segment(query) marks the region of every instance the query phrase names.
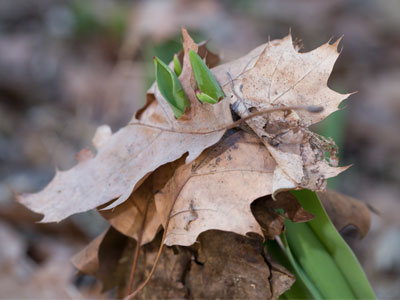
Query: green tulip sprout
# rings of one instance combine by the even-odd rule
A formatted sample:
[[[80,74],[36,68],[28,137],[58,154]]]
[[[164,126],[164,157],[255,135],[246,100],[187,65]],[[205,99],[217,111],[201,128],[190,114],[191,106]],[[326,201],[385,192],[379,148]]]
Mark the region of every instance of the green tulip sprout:
[[[267,248],[273,257],[295,274],[297,281],[281,298],[286,298],[341,299],[377,299],[362,268],[354,254],[333,225],[325,211],[316,193],[308,190],[291,191],[303,208],[313,214],[315,218],[307,223],[294,223],[289,220],[285,220],[286,233],[282,233],[279,240],[281,244],[279,248],[277,241],[267,241]]]
[[[215,104],[221,99],[225,97],[224,93],[218,82],[205,63],[197,53],[190,49],[189,53],[189,57],[193,72],[195,78],[199,89],[196,93],[197,98],[202,102],[206,102],[211,104]]]
[[[154,57],[155,68],[156,78],[157,85],[162,95],[169,104],[172,109],[174,114],[177,119],[181,117],[185,113],[186,108],[190,106],[190,103],[176,74],[163,62],[158,58]]]

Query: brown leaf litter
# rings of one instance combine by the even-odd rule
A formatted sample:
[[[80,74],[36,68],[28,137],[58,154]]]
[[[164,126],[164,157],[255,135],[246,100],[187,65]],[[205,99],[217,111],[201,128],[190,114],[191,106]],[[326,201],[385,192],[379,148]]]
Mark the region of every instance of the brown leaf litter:
[[[219,59],[202,44],[198,45],[191,39],[186,30],[182,29],[184,50],[178,55],[183,64],[180,80],[191,105],[179,120],[175,119],[172,110],[154,83],[147,95],[147,104],[135,115],[127,126],[114,133],[106,126],[100,126],[93,140],[96,151],[84,150],[77,155],[78,165],[67,171],[59,171],[45,189],[38,193],[20,195],[18,200],[32,210],[44,215],[42,222],[59,221],[73,214],[97,208],[112,227],[73,259],[77,268],[100,279],[105,290],[117,286],[119,296],[126,296],[132,253],[140,242],[140,253],[134,285],[148,278],[140,287],[139,297],[183,298],[192,297],[265,298],[276,299],[295,281],[292,275],[263,254],[262,238],[272,239],[284,230],[284,219],[288,218],[295,222],[304,222],[313,218],[287,190],[305,188],[324,192],[327,178],[335,176],[348,167],[337,167],[336,147],[333,142],[310,131],[307,127],[322,120],[337,109],[340,103],[351,94],[338,94],[326,85],[339,53],[337,49],[340,39],[333,43],[327,43],[307,53],[301,53],[294,47],[291,36],[263,44],[237,60],[215,67],[212,71],[224,90],[226,97],[214,105],[199,102],[195,95],[196,85],[188,55],[189,50],[195,50],[211,66]],[[352,223],[364,235],[369,227],[369,210],[356,201],[328,193],[320,195],[336,226],[340,228]],[[281,110],[258,115],[234,124],[231,116],[243,119],[272,108]],[[323,111],[313,112],[288,107],[323,106]],[[157,246],[160,239],[167,246],[163,253]],[[160,260],[160,267],[155,270],[154,260]],[[216,277],[225,282],[216,284]],[[344,212],[337,203],[343,203]],[[161,239],[161,227],[164,231]]]

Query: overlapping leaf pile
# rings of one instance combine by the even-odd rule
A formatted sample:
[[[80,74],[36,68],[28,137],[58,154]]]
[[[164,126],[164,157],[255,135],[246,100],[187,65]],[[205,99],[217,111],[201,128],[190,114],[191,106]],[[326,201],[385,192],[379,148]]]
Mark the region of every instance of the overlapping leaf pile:
[[[164,229],[165,245],[192,246],[198,239],[200,234],[211,229],[245,235],[252,233],[271,238],[280,233],[284,225],[283,217],[274,210],[282,207],[286,216],[295,222],[308,220],[313,217],[302,209],[296,200],[281,192],[289,189],[306,188],[317,191],[324,191],[327,178],[335,176],[347,168],[337,166],[335,144],[308,130],[309,126],[322,120],[338,108],[339,103],[350,95],[341,95],[327,87],[327,82],[338,54],[338,41],[333,44],[327,43],[310,52],[301,53],[296,50],[290,36],[263,44],[238,60],[214,67],[218,59],[203,45],[197,45],[183,29],[182,72],[179,79],[190,102],[190,107],[178,121],[155,84],[148,92],[146,106],[140,110],[127,126],[112,134],[108,126],[100,127],[93,140],[97,151],[95,155],[87,149],[79,153],[77,166],[67,171],[58,171],[47,187],[39,193],[18,196],[21,202],[34,211],[44,215],[43,222],[59,221],[73,214],[97,208],[116,230],[129,237],[138,240],[144,245],[153,241],[159,230]],[[189,59],[189,50],[197,52],[209,66],[227,96],[216,104],[200,103],[195,95],[196,85]],[[270,108],[298,105],[319,105],[325,109],[319,113],[288,110],[271,113],[246,120],[240,127],[230,129],[233,118],[243,118],[255,112]],[[91,260],[96,268],[97,250],[80,256],[78,265],[84,270]],[[270,195],[274,196],[255,212],[250,208],[254,200]],[[280,292],[270,293],[269,297],[276,298],[293,283],[293,277]],[[280,271],[279,281],[289,277],[284,271]],[[99,248],[102,236],[94,249]],[[328,151],[330,159],[325,159]]]

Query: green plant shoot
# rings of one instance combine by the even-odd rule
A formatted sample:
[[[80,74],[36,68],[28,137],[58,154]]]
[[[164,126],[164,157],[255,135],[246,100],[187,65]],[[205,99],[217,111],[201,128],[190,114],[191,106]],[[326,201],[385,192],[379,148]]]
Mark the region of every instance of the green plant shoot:
[[[157,85],[162,95],[169,104],[172,109],[174,114],[177,119],[181,117],[185,113],[186,108],[190,106],[190,103],[188,99],[176,74],[163,62],[158,58],[154,56],[155,72]]]
[[[295,276],[296,280],[289,290],[284,293],[279,299],[323,299],[321,294],[302,269],[299,264],[296,260],[291,251],[287,242],[285,234],[281,234],[283,249],[279,246],[276,240],[266,240],[267,252],[275,259]]]
[[[313,214],[316,218],[302,225],[307,225],[309,229],[319,241],[327,253],[329,253],[343,277],[351,289],[355,299],[377,299],[363,270],[356,257],[350,248],[333,225],[321,203],[316,193],[308,190],[291,191],[303,208]]]
[[[291,192],[303,207],[316,217],[307,223],[294,223],[289,220],[285,220],[286,232],[281,234],[282,247],[280,250],[275,241],[267,243],[268,251],[281,263],[295,274],[297,281],[281,298],[307,298],[322,299],[377,299],[357,259],[349,247],[337,231],[325,211],[316,193],[308,190],[300,190]]]
[[[177,76],[179,77],[182,72],[182,67],[178,57],[176,53],[173,58],[174,67],[174,71]]]
[[[196,93],[197,98],[202,102],[206,102],[208,103],[215,104],[221,99],[225,97],[224,93],[221,87],[210,70],[205,63],[197,53],[190,49],[189,54],[190,61],[196,82],[199,89]]]
[[[299,264],[321,294],[323,299],[358,299],[353,292],[348,281],[346,279],[341,272],[335,261],[318,238],[306,223],[294,223],[286,219],[285,224],[287,230],[286,234],[288,246],[293,254],[296,258]]]

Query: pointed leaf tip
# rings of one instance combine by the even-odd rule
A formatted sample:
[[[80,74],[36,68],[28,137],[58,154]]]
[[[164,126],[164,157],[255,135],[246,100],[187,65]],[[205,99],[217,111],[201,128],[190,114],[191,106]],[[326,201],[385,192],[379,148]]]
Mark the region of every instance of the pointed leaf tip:
[[[163,62],[157,57],[154,58],[155,65],[156,79],[157,85],[161,93],[164,98],[169,104],[176,118],[180,118],[185,112],[186,108],[190,106],[190,103],[176,74]]]
[[[194,76],[196,80],[198,87],[201,92],[200,96],[198,97],[200,101],[214,104],[218,102],[220,99],[226,97],[221,87],[216,79],[201,57],[193,50],[189,50],[189,56]],[[202,94],[206,95],[203,97],[201,96]]]

